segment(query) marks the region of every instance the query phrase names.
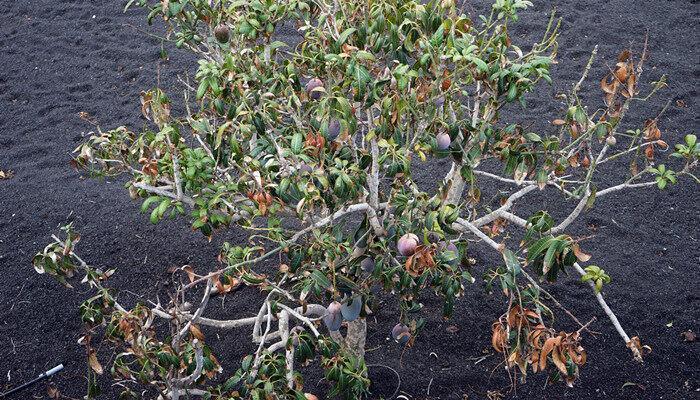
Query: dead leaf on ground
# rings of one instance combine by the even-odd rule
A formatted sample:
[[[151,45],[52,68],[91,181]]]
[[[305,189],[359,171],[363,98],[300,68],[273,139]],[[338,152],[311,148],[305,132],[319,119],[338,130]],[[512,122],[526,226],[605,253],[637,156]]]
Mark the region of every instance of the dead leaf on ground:
[[[0,170],[0,180],[3,180],[12,178],[14,175],[14,171],[10,170],[4,171],[5,170]]]
[[[696,334],[691,330],[687,330],[687,331],[681,333],[681,334],[684,338],[684,341],[687,342],[695,342],[697,338]]]
[[[47,394],[50,399],[58,399],[61,397],[60,392],[57,387],[53,386],[48,386],[47,389]]]
[[[628,381],[623,384],[621,388],[623,389],[626,387],[633,386],[643,390],[647,389],[646,388],[644,385],[637,383]]]
[[[487,392],[487,398],[490,400],[500,400],[504,398],[506,396],[498,390],[490,390],[488,391]]]

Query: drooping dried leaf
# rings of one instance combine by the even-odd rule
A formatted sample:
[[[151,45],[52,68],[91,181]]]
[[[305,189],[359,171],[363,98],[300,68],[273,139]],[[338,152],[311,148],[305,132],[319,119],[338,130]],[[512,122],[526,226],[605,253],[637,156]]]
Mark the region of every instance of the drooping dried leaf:
[[[624,91],[623,94],[625,94],[625,97],[629,98],[633,97],[636,93],[636,87],[637,77],[636,75],[633,71],[629,76],[627,80],[627,88],[626,95]]]
[[[649,141],[654,140],[658,140],[661,136],[661,132],[657,125],[657,121],[654,119],[649,119],[645,121],[644,132],[644,139]]]
[[[580,262],[586,262],[591,259],[591,255],[585,253],[581,250],[579,245],[577,244],[579,243],[574,243],[572,247],[574,254]]]
[[[578,124],[575,123],[570,126],[570,132],[572,136],[573,139],[576,139],[579,135],[579,129]]]
[[[622,109],[622,105],[620,102],[616,102],[609,110],[609,116],[612,118],[616,118],[620,117]],[[613,94],[607,96],[610,96],[610,100],[606,101],[606,104],[610,104],[612,103],[612,99],[614,99],[614,95]]]
[[[150,104],[152,101],[152,93],[147,91],[142,91],[140,95],[140,99],[142,107],[141,108],[142,114],[146,119],[150,121],[151,120],[150,113]]]
[[[186,265],[181,268],[181,269],[186,272],[187,275],[190,282],[191,283],[195,281],[197,276],[194,272],[193,267],[190,265]]]
[[[520,306],[516,305],[517,306],[512,307],[509,312],[508,314],[507,321],[509,327],[514,328],[520,324],[521,315],[520,314],[521,309]]]
[[[636,159],[633,159],[630,165],[630,172],[632,175],[636,175],[640,172],[639,171]]]
[[[193,337],[203,342],[205,338],[203,333],[201,331],[197,325],[193,324],[191,324],[189,328],[189,330]]]
[[[575,154],[570,157],[569,157],[568,161],[570,166],[575,168],[579,166],[580,165],[579,162],[578,157],[579,159],[579,155],[580,154],[576,153]]]
[[[505,351],[507,339],[507,335],[500,322],[495,322],[492,327],[492,346],[496,352],[502,353]]]
[[[620,62],[616,64],[615,74],[615,77],[618,81],[622,83],[626,82],[628,75],[628,64],[623,62]]]
[[[585,168],[588,168],[590,165],[590,158],[589,160],[588,156],[584,156],[584,157],[581,162],[581,166]]]
[[[619,54],[618,58],[618,62],[624,62],[628,61],[631,55],[631,53],[629,50],[625,49]]]
[[[653,160],[654,158],[654,146],[652,145],[650,145],[645,148],[645,155],[648,160]]]
[[[609,95],[613,95],[616,93],[619,83],[618,81],[614,79],[610,79],[610,76],[606,76],[601,80],[600,84],[601,88],[605,94]]]
[[[566,358],[563,353],[561,348],[557,345],[553,350],[551,354],[552,358],[552,361],[559,370],[563,375],[567,376],[566,362]]]
[[[91,349],[88,356],[88,361],[89,365],[94,372],[100,375],[104,374],[103,373],[103,368],[99,362],[95,351]]]
[[[561,336],[556,336],[546,340],[542,348],[540,358],[540,370],[545,370],[547,361],[547,357],[553,350],[553,349],[561,343]]]

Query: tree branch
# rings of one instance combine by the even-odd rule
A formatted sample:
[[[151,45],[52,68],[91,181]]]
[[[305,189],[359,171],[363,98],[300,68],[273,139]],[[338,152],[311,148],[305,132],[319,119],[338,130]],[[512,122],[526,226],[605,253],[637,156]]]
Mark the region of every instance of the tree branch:
[[[509,215],[504,212],[508,211],[513,206],[515,201],[521,198],[533,190],[537,189],[537,185],[528,185],[510,195],[502,206],[492,212],[477,219],[472,222],[475,227],[479,227],[487,224],[501,217],[505,217],[507,215],[511,218],[512,214]],[[518,216],[518,221],[525,221],[520,218]]]
[[[589,283],[594,291],[596,299],[605,312],[608,317],[619,334],[633,353],[635,360],[641,361],[641,350],[636,345],[634,341],[631,341],[629,337],[620,324],[617,318],[606,302],[601,293],[595,292],[595,286],[591,281]],[[453,225],[453,229],[463,231],[465,228],[470,231],[494,249],[502,253],[505,248],[505,245],[499,244],[494,241],[472,224],[460,217]],[[575,262],[574,267],[581,276],[585,275],[585,271]],[[532,283],[535,280],[530,277],[528,280]],[[527,273],[523,270],[523,274],[527,277]]]

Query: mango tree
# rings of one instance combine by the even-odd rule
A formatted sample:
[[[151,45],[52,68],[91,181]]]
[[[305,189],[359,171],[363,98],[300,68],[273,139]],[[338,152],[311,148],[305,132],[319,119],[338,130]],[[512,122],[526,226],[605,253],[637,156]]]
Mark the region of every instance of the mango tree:
[[[192,228],[209,237],[234,225],[250,233],[247,243],[226,243],[210,269],[181,267],[179,283],[168,303],[122,304],[107,283],[114,270],[95,269],[75,252],[80,237],[70,226],[34,259],[35,268],[67,285],[78,272],[95,293],[79,307],[88,333],[83,338],[91,368],[89,396],[97,394],[95,374],[104,372],[93,345],[100,337],[118,351],[110,370],[129,396],[146,386],[163,398],[309,398],[297,366],[319,358],[333,395],[356,399],[368,395],[369,380],[364,359],[367,318],[377,307],[371,287],[381,287],[394,298],[401,317],[390,334],[400,345],[411,346],[422,329],[431,329],[420,316],[420,295],[428,289],[442,296],[446,318],[474,280],[469,244],[478,241],[503,255],[503,266],[485,272],[487,284],[501,288],[505,306],[493,325],[492,346],[504,356],[506,366],[524,377],[531,372],[546,371],[570,385],[587,359],[581,335],[589,330],[543,287],[568,269],[579,273],[635,358],[641,361],[647,347],[627,334],[604,299],[602,290],[611,280],[603,268],[593,265],[568,227],[600,198],[620,190],[668,186],[684,176],[694,179],[700,148],[691,134],[676,148],[674,168],[655,162],[658,153],[667,149],[656,115],[637,130],[623,130],[622,121],[634,103],[646,100],[665,85],[663,79],[642,90],[641,79],[647,54],[624,51],[601,85],[603,102],[587,109],[577,94],[597,56],[594,50],[580,80],[566,96],[562,115],[547,132],[535,132],[523,124],[502,122],[505,113],[526,105],[524,95],[551,82],[550,71],[556,58],[559,21],[553,14],[538,43],[519,45],[508,31],[531,2],[522,0],[496,0],[489,15],[472,20],[453,1],[209,0],[133,0],[127,5],[147,8],[149,21],[162,18],[167,28],[163,41],[194,53],[199,59],[194,81],[182,77],[184,115],[173,115],[170,109],[179,88],[157,88],[141,93],[142,112],[151,125],[137,132],[123,126],[105,130],[99,127],[75,151],[74,165],[96,176],[126,176],[126,188],[154,224],[166,218],[189,219]],[[220,330],[222,335],[248,328],[256,347],[233,376],[223,377],[214,350],[208,346],[201,328]],[[206,317],[211,298],[227,294],[226,305],[236,304],[235,290],[243,284],[261,289],[257,316],[223,320]],[[567,217],[557,221],[544,209],[532,215],[517,215],[514,206],[539,190],[561,198],[557,205],[571,209]],[[452,166],[432,194],[413,178],[413,170],[436,158],[448,159]],[[481,189],[494,182],[512,188],[496,208],[481,200]],[[553,326],[556,308],[580,325],[576,332],[561,332]],[[282,42],[278,34],[282,25],[295,27],[298,37]],[[629,161],[629,168],[607,168],[605,181],[597,174],[621,157]],[[521,241],[510,248],[505,245],[505,232]],[[155,319],[167,320],[168,332],[156,330]],[[195,293],[200,297],[194,304],[184,301]]]

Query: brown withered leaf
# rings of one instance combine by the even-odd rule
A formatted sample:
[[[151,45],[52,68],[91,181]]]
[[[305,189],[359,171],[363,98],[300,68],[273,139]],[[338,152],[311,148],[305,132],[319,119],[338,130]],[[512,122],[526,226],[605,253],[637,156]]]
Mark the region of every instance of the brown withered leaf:
[[[616,68],[614,72],[615,77],[618,81],[622,83],[626,82],[628,75],[629,71],[628,70],[628,64],[623,62],[620,62],[616,64]]]
[[[194,270],[192,266],[190,265],[184,265],[181,269],[186,272],[187,275],[190,282],[190,283],[194,282],[197,276],[194,272]]]
[[[61,396],[60,392],[58,388],[52,385],[51,385],[47,387],[47,394],[50,399],[59,399]]]
[[[103,368],[99,362],[96,353],[94,349],[91,349],[88,356],[88,361],[89,365],[94,372],[100,375],[102,375],[104,371],[103,372]]]
[[[609,111],[609,116],[612,118],[618,118],[621,114],[622,109],[622,105],[620,102],[616,102]],[[610,102],[606,103],[610,105]]]
[[[222,283],[219,279],[216,280],[215,285],[218,294],[224,294],[228,293],[237,288],[240,284],[240,280],[234,278],[228,277],[223,277],[226,283]],[[285,263],[281,265],[286,265]]]
[[[153,97],[151,92],[143,91],[142,91],[140,95],[140,99],[142,107],[141,108],[142,114],[146,119],[150,121],[151,120],[150,113],[150,105],[153,99],[151,98]]]
[[[492,326],[492,346],[496,352],[502,353],[505,351],[507,340],[507,336],[505,331],[501,323],[497,321]]]
[[[588,156],[584,156],[584,157],[581,162],[581,166],[585,168],[588,168],[590,165],[590,158],[589,160]]]
[[[193,324],[191,324],[189,328],[189,330],[193,337],[203,342],[205,338],[203,333],[201,331],[197,325]]]
[[[527,309],[527,308],[523,310],[523,314],[526,318],[530,318],[533,321],[538,321],[540,318],[539,314],[535,311],[531,309]],[[538,325],[538,326],[542,326],[543,327],[542,325]]]
[[[650,145],[645,148],[645,155],[648,160],[653,160],[654,158],[654,146],[652,145]]]
[[[156,160],[149,160],[144,163],[144,164],[142,168],[142,172],[147,175],[150,176],[154,177],[158,175],[158,161]]]
[[[651,353],[652,349],[650,346],[641,344],[641,339],[637,336],[633,336],[627,343],[627,347],[632,350],[636,358],[638,353],[640,357],[644,356]]]
[[[436,264],[433,257],[434,248],[430,246],[421,246],[423,245],[417,247],[416,252],[407,259],[405,266],[406,270],[411,276],[416,277],[422,275],[424,271],[434,268]]]
[[[508,314],[507,321],[509,327],[513,328],[519,325],[520,325],[521,316],[520,313],[521,309],[519,305],[515,305],[517,306],[512,307],[509,312]]]
[[[630,165],[630,173],[633,175],[637,175],[639,171],[636,159],[633,159]]]
[[[629,50],[625,49],[618,55],[618,62],[625,62],[629,60],[631,56],[631,52]]]
[[[661,132],[657,125],[656,119],[649,119],[645,121],[644,131],[644,140],[658,140],[661,136]]]
[[[578,124],[575,124],[575,123],[570,126],[570,132],[572,136],[573,139],[575,139],[579,136],[579,132],[580,130]]]
[[[575,154],[570,157],[569,157],[568,161],[570,166],[575,168],[576,167],[580,166],[579,161],[578,159],[580,154],[576,153]]]
[[[616,92],[619,82],[613,79],[610,83],[608,83],[609,77],[608,75],[601,80],[600,85],[604,93],[609,94],[613,94]]]
[[[448,78],[447,78],[443,80],[441,87],[443,91],[447,91],[450,88],[451,84],[451,80]]]
[[[560,345],[562,338],[561,336],[555,336],[557,337],[552,337],[546,340],[542,348],[540,358],[540,370],[545,370],[547,361],[547,356],[553,351],[555,347]]]
[[[626,87],[627,85],[627,91],[622,93],[624,94],[626,98],[629,98],[633,97],[636,93],[636,85],[637,79],[636,75],[633,70],[628,77]]]
[[[344,45],[343,43],[342,49],[344,54],[349,55],[353,53],[358,50],[358,48],[349,44],[345,43]]]
[[[552,124],[556,126],[560,126],[565,124],[566,122],[565,120],[561,119],[556,119],[552,121]]]
[[[560,346],[556,346],[553,350],[551,354],[552,358],[552,361],[562,374],[566,376],[567,375],[566,362],[566,358]]]
[[[494,221],[491,225],[488,233],[491,238],[493,238],[501,234],[505,229],[506,224],[507,222],[506,220],[502,218],[498,218],[498,219]]]
[[[579,243],[575,243],[572,247],[574,254],[580,262],[586,262],[591,259],[591,255],[585,253],[581,250],[579,245],[577,244]]]

